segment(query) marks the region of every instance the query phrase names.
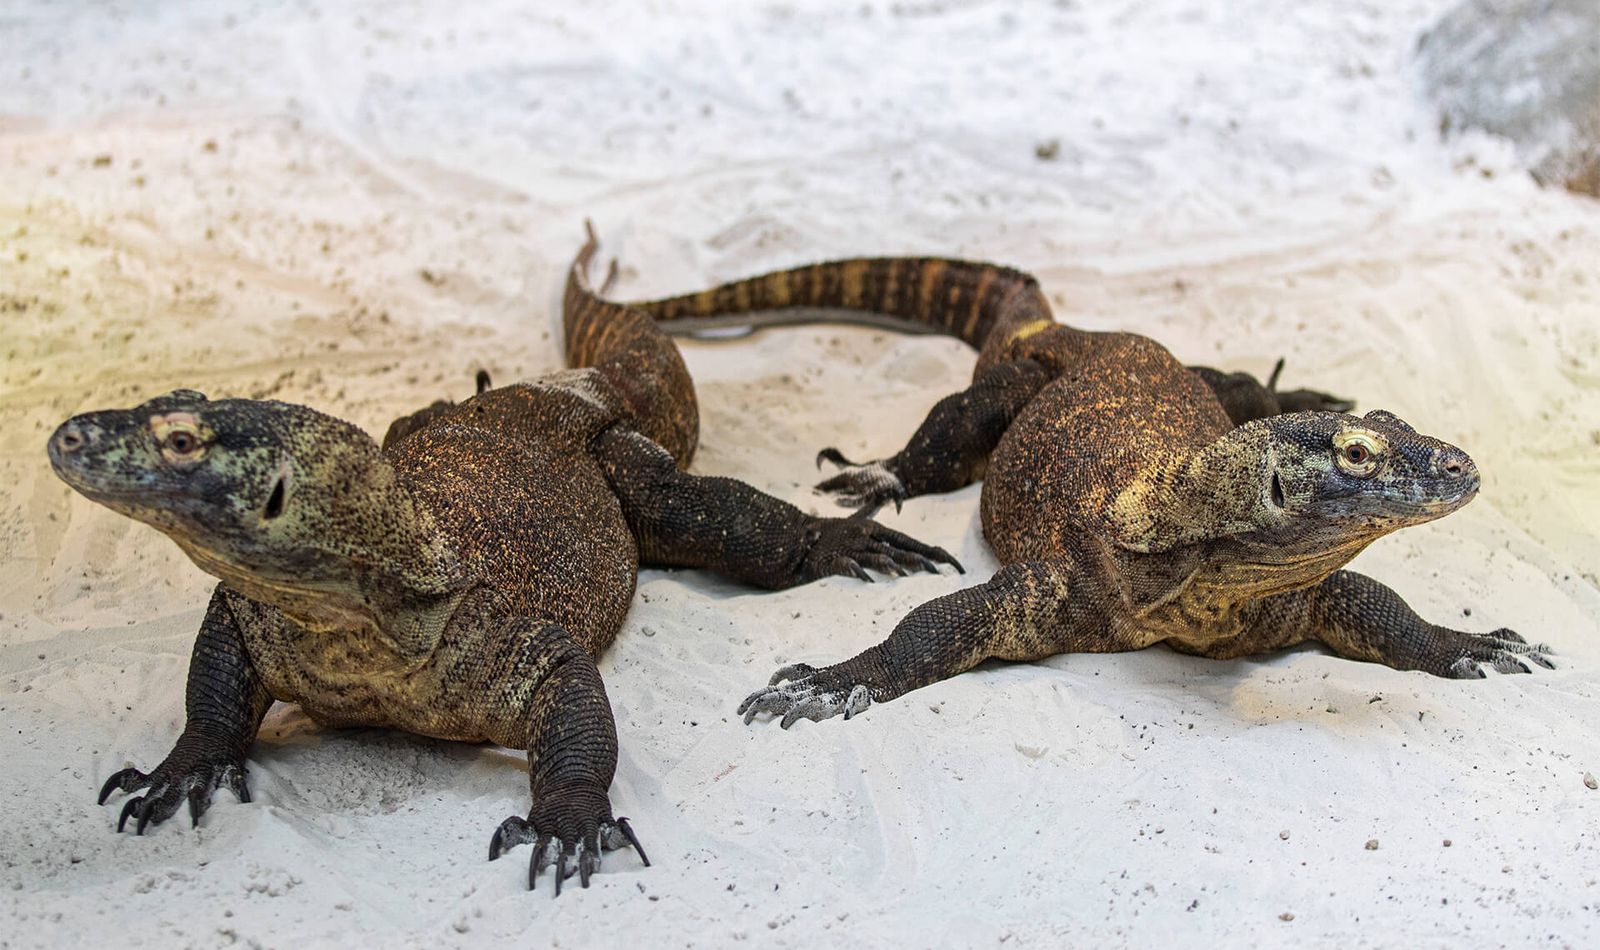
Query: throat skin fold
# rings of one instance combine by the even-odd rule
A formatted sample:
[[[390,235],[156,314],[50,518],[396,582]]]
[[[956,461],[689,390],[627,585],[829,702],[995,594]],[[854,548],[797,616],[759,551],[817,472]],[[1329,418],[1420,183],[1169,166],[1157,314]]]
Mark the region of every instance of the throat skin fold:
[[[276,607],[303,630],[361,646],[363,654],[372,651],[403,667],[432,656],[448,622],[470,586],[459,556],[439,527],[435,517],[396,475],[385,460],[376,459],[357,493],[347,484],[336,509],[312,503],[335,504],[331,498],[318,498],[315,484],[301,483],[297,505],[284,515],[263,522],[260,531],[294,530],[304,536],[293,563],[252,563],[248,555],[220,553],[197,542],[175,526],[165,531],[199,567],[250,598]]]

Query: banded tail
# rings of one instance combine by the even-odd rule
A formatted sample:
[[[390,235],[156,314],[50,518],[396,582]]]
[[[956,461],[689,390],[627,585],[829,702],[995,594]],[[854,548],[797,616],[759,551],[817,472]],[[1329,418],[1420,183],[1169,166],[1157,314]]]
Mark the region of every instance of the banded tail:
[[[669,331],[697,332],[708,328],[741,326],[749,328],[829,319],[889,326],[911,332],[906,322],[931,332],[954,336],[980,351],[999,327],[1004,334],[1037,321],[1052,319],[1050,308],[1034,277],[1022,271],[991,264],[936,258],[860,258],[813,264],[736,281],[695,293],[629,305],[668,325]]]
[[[586,270],[599,245],[591,223],[585,222],[587,239],[571,265],[563,299],[564,340],[568,364],[575,368],[596,367],[620,393],[632,414],[635,428],[667,450],[682,469],[689,464],[698,440],[698,408],[692,381],[677,347],[648,314],[631,305],[609,302],[602,297],[615,275],[615,264],[599,292],[591,286]]]

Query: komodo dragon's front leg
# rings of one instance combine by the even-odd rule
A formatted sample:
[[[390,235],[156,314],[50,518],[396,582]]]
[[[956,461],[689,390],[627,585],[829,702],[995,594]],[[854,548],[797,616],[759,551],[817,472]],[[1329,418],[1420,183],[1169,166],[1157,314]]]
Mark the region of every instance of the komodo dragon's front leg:
[[[862,465],[848,461],[836,448],[825,448],[817,457],[844,466],[844,470],[815,486],[821,492],[834,493],[844,505],[875,507],[891,500],[897,507],[909,497],[953,491],[983,478],[988,458],[1015,417],[1054,376],[1049,369],[1029,358],[999,364],[985,371],[970,388],[939,400],[903,450],[891,457]]]
[[[1138,649],[1149,643],[1111,621],[1113,605],[1073,558],[1056,560],[1021,562],[1004,566],[988,582],[934,599],[911,610],[885,641],[841,663],[818,669],[805,664],[787,665],[776,672],[767,686],[749,695],[738,708],[747,723],[760,712],[780,716],[785,729],[801,718],[819,720],[841,715],[848,719],[871,706],[965,671],[990,658],[1028,662],[1064,652],[1117,652]]]
[[[194,647],[187,679],[185,727],[172,751],[149,775],[131,767],[115,773],[104,784],[97,799],[102,806],[115,789],[127,792],[148,788],[147,794],[127,800],[116,827],[119,833],[133,816],[137,835],[172,816],[186,800],[195,826],[218,787],[227,786],[242,803],[250,801],[246,778],[245,757],[272,700],[246,652],[239,624],[229,604],[231,593],[220,584],[214,590]]]
[[[941,548],[929,546],[860,515],[845,519],[816,517],[734,479],[696,476],[681,472],[664,449],[635,431],[617,425],[598,436],[593,446],[639,545],[640,562],[653,565],[704,568],[767,589],[784,589],[836,574],[871,581],[867,568],[899,576],[918,569],[936,573],[940,563],[962,568],[955,558]]]
[[[614,717],[594,659],[559,624],[526,621],[514,624],[508,635],[494,642],[506,644],[503,659],[486,661],[494,674],[487,682],[500,685],[487,690],[480,701],[504,707],[518,721],[501,740],[514,747],[520,739],[528,751],[532,806],[527,818],[513,814],[495,830],[489,846],[490,861],[519,844],[531,841],[536,843],[529,861],[528,887],[534,889],[540,870],[555,866],[555,892],[559,895],[564,878],[575,870],[585,888],[599,866],[602,850],[631,845],[647,867],[650,862],[626,818],[613,818],[608,792],[615,770],[618,748]]]
[[[1418,670],[1446,678],[1484,678],[1484,665],[1501,673],[1530,673],[1526,660],[1546,668],[1555,668],[1546,656],[1553,651],[1545,644],[1531,644],[1513,631],[1502,628],[1486,634],[1468,633],[1426,622],[1391,588],[1363,574],[1339,570],[1314,587],[1279,595],[1263,602],[1255,627],[1270,643],[1257,643],[1258,637],[1247,636],[1231,647],[1241,654],[1264,647],[1285,645],[1307,639],[1319,640],[1341,657],[1382,664],[1400,670]]]

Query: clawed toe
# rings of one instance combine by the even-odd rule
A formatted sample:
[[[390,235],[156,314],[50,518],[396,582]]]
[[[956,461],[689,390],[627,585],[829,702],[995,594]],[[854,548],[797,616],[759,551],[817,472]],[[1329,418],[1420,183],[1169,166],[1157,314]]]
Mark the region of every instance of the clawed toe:
[[[818,468],[825,461],[831,462],[843,470],[815,485],[816,492],[834,495],[837,502],[847,507],[864,508],[876,508],[891,500],[898,511],[909,495],[902,481],[881,462],[855,463],[846,458],[837,449],[829,447],[818,453],[817,460]]]
[[[97,804],[104,805],[112,793],[119,790],[127,792],[142,788],[149,784],[149,776],[137,769],[129,767],[121,770],[109,777],[100,789],[97,800]]]
[[[608,819],[590,823],[581,831],[540,831],[533,821],[514,815],[501,823],[492,836],[489,849],[489,860],[494,861],[521,843],[533,842],[527,873],[528,890],[535,890],[541,873],[554,869],[554,894],[559,897],[565,879],[577,874],[582,887],[587,888],[593,875],[600,870],[603,851],[632,847],[645,867],[651,866],[647,855],[626,818]]]
[[[768,685],[748,695],[737,709],[745,724],[750,724],[758,714],[767,713],[779,719],[780,727],[786,730],[801,719],[820,721],[837,716],[849,719],[866,710],[872,703],[871,690],[865,684],[854,684],[846,689],[821,688],[816,682],[816,669],[804,664],[797,664],[781,668],[773,676]],[[786,678],[792,682],[782,683]]]
[[[1532,673],[1529,662],[1545,669],[1556,669],[1555,665],[1548,656],[1554,652],[1548,645],[1540,643],[1529,644],[1524,638],[1510,630],[1502,629],[1488,634],[1471,635],[1465,653],[1450,664],[1446,675],[1455,678],[1486,678],[1485,667],[1501,674]]]

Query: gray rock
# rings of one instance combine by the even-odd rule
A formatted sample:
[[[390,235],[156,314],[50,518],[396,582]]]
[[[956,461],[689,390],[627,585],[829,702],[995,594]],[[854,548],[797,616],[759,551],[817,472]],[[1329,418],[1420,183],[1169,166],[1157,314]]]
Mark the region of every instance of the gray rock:
[[[1418,50],[1424,85],[1441,110],[1442,131],[1471,126],[1510,138],[1540,184],[1555,184],[1600,197],[1600,0],[1466,0],[1421,37]]]

